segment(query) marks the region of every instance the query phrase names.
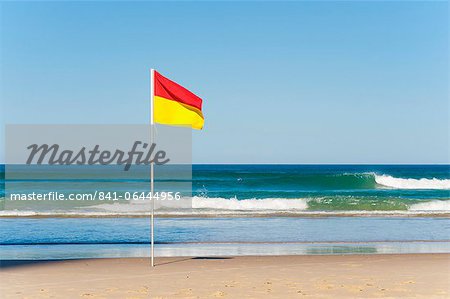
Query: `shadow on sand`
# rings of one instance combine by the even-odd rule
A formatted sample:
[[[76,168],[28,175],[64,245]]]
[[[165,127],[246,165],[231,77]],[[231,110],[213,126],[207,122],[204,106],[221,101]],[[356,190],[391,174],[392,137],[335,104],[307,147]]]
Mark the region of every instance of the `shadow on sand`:
[[[0,270],[5,270],[9,268],[20,267],[39,266],[60,263],[75,261],[85,261],[87,262],[93,259],[49,259],[45,260],[0,260]],[[158,266],[170,264],[177,263],[190,260],[221,260],[232,259],[232,257],[205,257],[202,256],[198,257],[190,257],[180,258],[159,263],[156,263],[156,266]]]
[[[185,257],[187,258],[183,258],[169,261],[161,263],[156,263],[155,266],[165,265],[170,264],[177,263],[190,260],[221,260],[232,259],[232,257]]]

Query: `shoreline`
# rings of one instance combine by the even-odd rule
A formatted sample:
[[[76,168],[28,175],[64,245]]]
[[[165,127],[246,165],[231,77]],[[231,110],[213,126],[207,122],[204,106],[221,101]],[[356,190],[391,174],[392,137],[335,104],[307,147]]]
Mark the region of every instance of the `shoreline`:
[[[300,296],[314,298],[385,297],[448,298],[450,292],[448,267],[450,260],[450,254],[382,254],[378,255],[335,255],[281,256],[183,257],[156,258],[156,268],[151,268],[147,258],[88,259],[78,260],[14,261],[1,261],[2,281],[0,288],[3,295],[9,298],[38,297],[55,297],[122,298],[126,297],[141,298],[204,298],[208,297],[225,298],[253,297],[264,298],[276,297],[291,298]]]
[[[444,239],[442,240],[375,240],[359,241],[343,240],[335,241],[331,240],[317,241],[194,241],[178,242],[174,241],[168,242],[155,242],[156,245],[199,245],[232,245],[236,244],[261,245],[285,245],[293,244],[291,245],[300,244],[361,244],[384,243],[443,243],[447,242],[450,243],[450,239]],[[111,242],[107,243],[91,243],[87,242],[71,243],[14,243],[0,244],[0,246],[33,246],[54,245],[58,246],[73,245],[150,245],[150,242],[131,242],[115,243]]]
[[[450,254],[450,240],[403,241],[357,241],[353,242],[339,241],[281,242],[189,242],[155,243],[155,257],[192,257],[199,256],[220,257],[273,256],[315,256],[320,255],[339,256],[346,255],[350,256],[357,255],[378,255],[443,254]],[[50,259],[59,260],[89,259],[136,258],[145,258],[150,256],[150,243],[65,243],[59,244],[41,243],[39,244],[10,244],[0,246],[0,255],[2,260],[33,260],[37,261]]]
[[[434,212],[430,213],[422,212],[408,212],[394,211],[391,213],[387,213],[383,211],[359,212],[347,212],[313,212],[291,213],[281,213],[277,212],[273,213],[227,213],[205,214],[200,213],[184,214],[159,214],[155,213],[155,217],[162,218],[267,218],[274,217],[297,218],[312,218],[347,217],[352,218],[356,217],[367,218],[374,218],[378,217],[385,218],[441,218],[450,219],[450,212]],[[48,214],[0,215],[0,219],[33,218],[117,218],[146,218],[150,217],[150,213],[146,214],[114,214],[108,213],[110,214]]]

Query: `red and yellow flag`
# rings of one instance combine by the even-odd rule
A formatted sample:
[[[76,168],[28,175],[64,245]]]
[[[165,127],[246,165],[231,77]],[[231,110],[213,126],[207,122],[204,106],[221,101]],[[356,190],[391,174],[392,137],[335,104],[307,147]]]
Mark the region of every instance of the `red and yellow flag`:
[[[154,73],[154,121],[157,123],[171,125],[188,125],[195,129],[203,129],[204,119],[202,112],[202,99],[197,96],[185,88],[163,76],[155,70]]]

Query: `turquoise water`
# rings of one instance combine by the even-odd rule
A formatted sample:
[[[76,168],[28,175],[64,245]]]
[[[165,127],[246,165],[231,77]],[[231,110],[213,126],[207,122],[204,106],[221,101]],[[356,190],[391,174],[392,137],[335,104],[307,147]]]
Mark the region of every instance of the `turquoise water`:
[[[450,210],[450,167],[445,165],[308,165],[199,165],[194,167],[193,176],[193,191],[195,196],[209,198],[216,198],[219,203],[223,203],[223,199],[235,198],[239,200],[265,199],[266,201],[254,201],[255,208],[266,206],[268,208],[279,203],[266,199],[294,199],[305,202],[304,210],[315,211],[403,211],[411,210],[440,211]],[[295,203],[291,201],[293,208]]]
[[[433,214],[450,213],[450,165],[194,165],[192,169],[192,179],[187,182],[192,189],[183,193],[183,197],[192,201],[187,208],[159,212],[173,215],[208,214],[260,214],[287,213],[296,214],[321,213],[346,214],[350,213],[379,214]],[[51,216],[58,215],[95,215],[99,216],[112,215],[145,215],[149,213],[148,205],[140,205],[127,202],[68,202],[50,206],[28,202],[11,205],[3,199],[3,209],[0,214],[4,216],[39,215]],[[73,192],[81,192],[87,189],[92,190],[109,183],[107,178],[86,180],[59,180],[55,179],[33,182],[34,189],[38,190],[47,186],[57,186],[61,189]],[[137,191],[144,186],[148,186],[148,179],[127,179],[111,180],[111,184],[123,190]],[[24,182],[16,181],[17,186]],[[0,169],[4,173],[4,165]]]
[[[193,192],[188,195],[192,202],[189,207],[156,212],[171,218],[156,218],[156,255],[164,256],[303,254],[352,254],[450,252],[450,174],[448,165],[433,166],[329,165],[194,165],[190,183]],[[3,199],[0,221],[0,259],[33,259],[149,256],[149,231],[148,206],[131,202],[99,203],[71,202],[43,207],[39,204],[23,203],[11,206]],[[93,188],[109,179],[85,180],[56,180],[33,182],[38,189],[43,184],[58,184],[61,189],[82,192],[87,185]],[[142,183],[148,186],[148,180],[128,179],[116,182],[120,187],[128,190],[139,187]],[[42,216],[37,218],[19,216]],[[4,197],[4,186],[1,191]]]

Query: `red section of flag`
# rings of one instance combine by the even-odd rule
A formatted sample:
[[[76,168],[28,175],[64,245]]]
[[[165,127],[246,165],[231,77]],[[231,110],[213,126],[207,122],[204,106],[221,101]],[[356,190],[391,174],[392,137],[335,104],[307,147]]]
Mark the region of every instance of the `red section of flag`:
[[[180,85],[163,76],[155,70],[154,72],[155,83],[154,86],[154,95],[185,104],[196,108],[201,111],[202,105],[202,99]]]

